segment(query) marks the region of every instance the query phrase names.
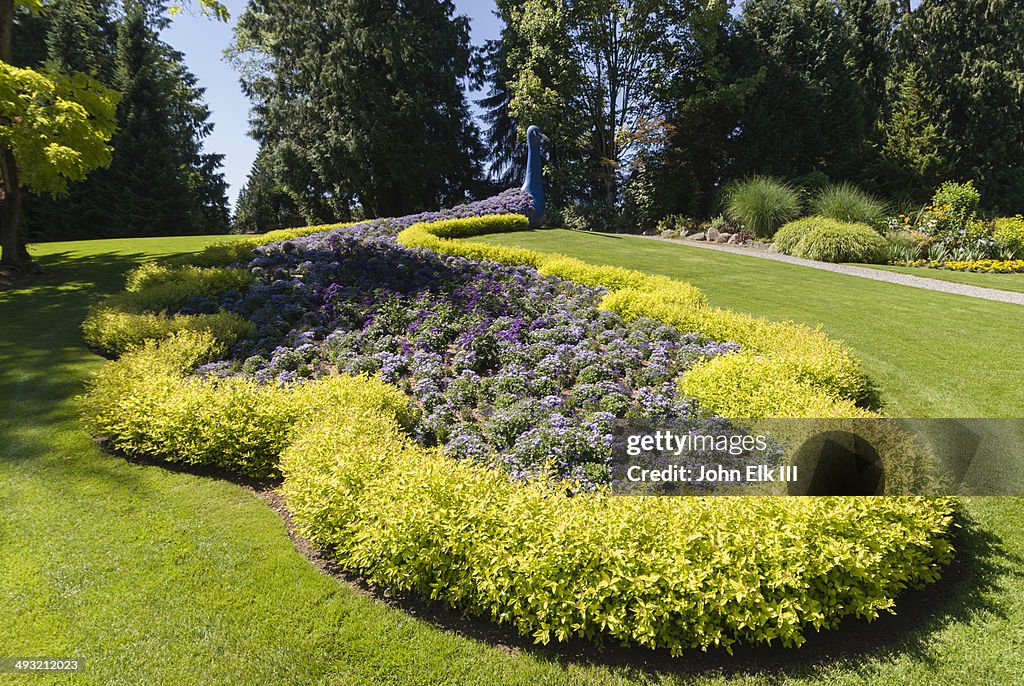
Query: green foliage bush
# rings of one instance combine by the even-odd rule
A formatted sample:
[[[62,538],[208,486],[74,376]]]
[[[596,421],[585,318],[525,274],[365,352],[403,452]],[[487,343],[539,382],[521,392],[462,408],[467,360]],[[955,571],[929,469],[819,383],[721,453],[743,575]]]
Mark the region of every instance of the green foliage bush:
[[[776,250],[784,254],[791,254],[795,247],[811,228],[819,224],[820,220],[816,217],[807,217],[790,222],[781,227],[776,233],[773,238],[772,243]]]
[[[809,204],[813,214],[844,222],[861,223],[874,227],[880,227],[884,224],[888,211],[886,203],[849,183],[825,185],[814,197]]]
[[[379,381],[352,377],[328,377],[309,383],[286,386],[261,385],[251,378],[234,377],[202,379],[190,374],[194,367],[224,354],[224,345],[208,333],[186,332],[176,333],[160,341],[151,340],[103,367],[91,381],[82,405],[85,423],[93,434],[106,438],[111,449],[173,462],[222,468],[253,477],[275,477],[279,458],[297,420],[337,407],[366,409],[408,422],[408,400],[400,391]]]
[[[866,224],[847,223],[824,217],[809,217],[786,225],[778,232],[775,243],[776,249],[780,252],[803,258],[834,263],[840,262],[880,263],[887,259],[889,250],[885,239],[876,231]]]
[[[204,332],[210,334],[226,348],[238,340],[242,340],[255,334],[255,326],[237,315],[227,312],[197,315],[179,315],[171,317],[161,314],[142,312],[131,312],[101,304],[92,308],[82,325],[83,337],[89,346],[110,356],[118,356],[148,341],[161,339],[178,332]]]
[[[126,290],[106,300],[104,304],[126,312],[158,312],[184,304],[190,296],[199,295],[218,297],[230,291],[246,289],[255,279],[247,270],[225,267],[202,268],[190,265],[173,267],[151,262],[142,265],[128,273]]]
[[[963,228],[976,218],[981,199],[979,191],[974,187],[972,180],[962,184],[947,180],[936,191],[932,199],[932,206],[943,212],[947,217],[947,223],[951,230],[958,230]]]
[[[925,250],[920,242],[914,239],[912,235],[906,232],[891,232],[886,235],[886,239],[888,251],[888,260],[892,262],[908,262],[916,260],[920,258],[925,254]]]
[[[994,220],[994,238],[1008,247],[1016,257],[1024,259],[1024,217],[1020,215],[1010,218],[998,218]]]
[[[801,204],[799,192],[790,185],[772,178],[763,176],[755,176],[749,179],[729,184],[725,190],[725,212],[729,219],[749,230],[759,237],[771,237],[780,226],[799,217]]]
[[[729,646],[735,642],[801,644],[808,629],[834,628],[843,616],[878,617],[904,588],[933,581],[953,554],[947,535],[956,505],[952,499],[896,498],[645,498],[586,493],[569,498],[546,483],[512,483],[501,473],[412,445],[392,421],[375,421],[370,413],[340,412],[319,417],[301,429],[282,457],[285,496],[301,535],[332,551],[339,563],[375,584],[420,595],[515,628],[541,643],[577,637],[668,649],[675,656],[692,647]]]
[[[739,418],[789,417],[796,418],[837,417],[869,417],[873,414],[856,406],[852,401],[836,398],[817,387],[799,379],[784,361],[765,359],[755,351],[743,350],[733,354],[722,355],[696,365],[680,378],[679,386],[682,393],[697,399],[701,407],[720,415]]]

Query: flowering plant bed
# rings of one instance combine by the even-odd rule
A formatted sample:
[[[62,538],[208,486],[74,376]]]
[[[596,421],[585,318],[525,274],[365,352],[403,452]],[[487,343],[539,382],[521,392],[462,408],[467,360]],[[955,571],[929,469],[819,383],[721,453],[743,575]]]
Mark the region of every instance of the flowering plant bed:
[[[514,192],[454,212],[367,222],[336,230],[294,231],[239,250],[214,249],[196,259],[207,272],[191,266],[148,268],[130,278],[128,291],[94,310],[84,327],[91,344],[119,357],[98,373],[84,402],[87,424],[116,449],[175,461],[216,465],[254,476],[284,475],[283,490],[301,533],[376,584],[420,594],[507,624],[541,642],[580,637],[680,650],[743,641],[800,645],[808,628],[834,627],[843,615],[876,617],[902,589],[933,581],[952,556],[949,534],[955,499],[722,499],[613,497],[604,490],[608,424],[615,417],[671,418],[729,428],[724,415],[793,413],[864,416],[855,403],[865,383],[850,352],[818,331],[711,308],[691,285],[627,270],[591,266],[568,258],[453,241],[453,237],[526,228],[525,217],[507,211],[525,198]]]
[[[941,262],[923,259],[919,260],[889,262],[893,265],[957,271],[988,273],[1024,273],[1024,260],[996,260],[990,259],[967,261],[945,261]]]

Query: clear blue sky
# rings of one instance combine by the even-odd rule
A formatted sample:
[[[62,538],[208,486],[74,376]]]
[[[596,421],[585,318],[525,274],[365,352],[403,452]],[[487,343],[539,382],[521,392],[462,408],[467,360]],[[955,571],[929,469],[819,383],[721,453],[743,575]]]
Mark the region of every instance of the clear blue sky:
[[[172,26],[161,34],[162,39],[184,53],[187,66],[198,77],[200,85],[206,88],[206,100],[211,109],[214,131],[204,142],[206,151],[225,155],[223,172],[229,185],[229,197],[233,204],[255,158],[259,146],[247,136],[249,102],[241,90],[237,75],[223,57],[223,51],[231,42],[234,19],[242,13],[246,4],[245,0],[226,0],[225,4],[231,13],[233,19],[228,25],[201,17],[181,14],[174,19]],[[458,13],[470,17],[473,43],[479,45],[498,34],[500,27],[492,12],[494,5],[493,0],[455,0]]]

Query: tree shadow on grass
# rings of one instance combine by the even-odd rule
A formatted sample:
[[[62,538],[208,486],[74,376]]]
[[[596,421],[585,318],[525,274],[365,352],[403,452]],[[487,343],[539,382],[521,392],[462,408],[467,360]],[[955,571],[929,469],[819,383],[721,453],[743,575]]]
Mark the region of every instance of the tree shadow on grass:
[[[42,256],[37,261],[44,270],[38,280],[0,292],[0,397],[3,401],[3,411],[0,415],[0,460],[29,460],[47,454],[53,447],[37,436],[39,430],[76,417],[76,404],[68,400],[83,392],[88,368],[100,360],[85,348],[80,327],[90,305],[123,287],[124,273],[153,256],[142,252],[106,253],[83,255],[69,251]]]

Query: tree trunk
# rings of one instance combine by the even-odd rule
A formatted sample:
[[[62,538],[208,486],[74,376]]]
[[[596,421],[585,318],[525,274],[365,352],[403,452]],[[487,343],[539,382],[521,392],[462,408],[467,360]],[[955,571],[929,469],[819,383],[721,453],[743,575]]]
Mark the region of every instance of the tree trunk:
[[[22,268],[29,263],[30,258],[20,236],[22,212],[21,201],[21,192],[15,159],[12,150],[4,148],[0,150],[0,174],[3,178],[3,206],[0,212],[0,248],[2,255],[0,262],[6,267]],[[0,60],[10,63],[11,57],[11,40],[13,29],[14,0],[0,0]]]
[[[0,173],[2,173],[4,197],[3,206],[0,212],[0,248],[2,252],[0,262],[4,267],[23,268],[29,261],[28,255],[20,239],[21,217],[21,194],[17,177],[17,171],[12,152],[4,148],[0,153]]]

